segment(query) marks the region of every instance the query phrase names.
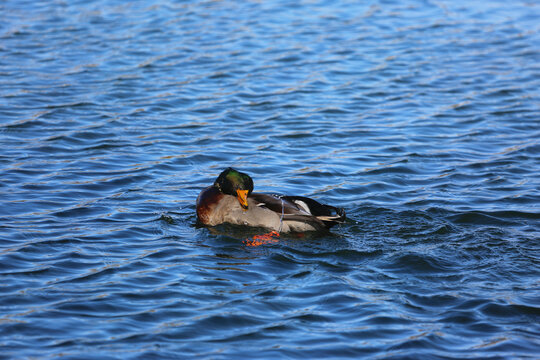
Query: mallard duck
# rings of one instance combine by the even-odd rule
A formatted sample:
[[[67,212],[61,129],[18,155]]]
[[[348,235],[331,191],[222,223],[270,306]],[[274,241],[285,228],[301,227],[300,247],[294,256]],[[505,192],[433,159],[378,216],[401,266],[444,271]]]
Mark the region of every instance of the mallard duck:
[[[250,176],[229,167],[222,172],[215,181],[213,185],[202,190],[198,197],[196,206],[198,221],[205,225],[214,226],[225,223],[265,228],[281,232],[325,231],[336,224],[344,222],[346,217],[344,209],[322,204],[312,199],[301,196],[281,196],[253,192],[253,181]]]

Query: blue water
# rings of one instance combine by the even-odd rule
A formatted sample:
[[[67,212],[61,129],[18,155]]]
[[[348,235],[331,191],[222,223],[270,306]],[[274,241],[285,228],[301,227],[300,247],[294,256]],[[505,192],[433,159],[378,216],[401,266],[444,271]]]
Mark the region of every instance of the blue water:
[[[237,358],[534,359],[540,352],[540,9],[537,1],[200,1],[7,1],[0,5],[0,358],[125,359],[174,358],[222,359]],[[308,196],[346,210],[349,220],[326,235],[282,236],[279,241],[251,248],[242,241],[261,232],[226,225],[212,230],[196,225],[195,198],[228,165],[252,175],[256,191]]]

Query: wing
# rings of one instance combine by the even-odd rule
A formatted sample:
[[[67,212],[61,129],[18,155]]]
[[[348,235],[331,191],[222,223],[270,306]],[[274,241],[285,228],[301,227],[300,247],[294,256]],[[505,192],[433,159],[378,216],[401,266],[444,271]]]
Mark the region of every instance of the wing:
[[[250,196],[259,203],[259,206],[263,206],[279,214],[284,213],[283,221],[296,221],[321,224],[328,228],[345,221],[346,215],[344,209],[322,204],[310,198],[299,196],[278,196],[259,193],[252,193]]]
[[[258,203],[258,206],[262,206],[267,208],[279,214],[290,214],[303,215],[310,216],[311,214],[307,211],[296,204],[286,199],[286,197],[282,197],[275,195],[266,194],[260,193],[253,193],[249,196]]]

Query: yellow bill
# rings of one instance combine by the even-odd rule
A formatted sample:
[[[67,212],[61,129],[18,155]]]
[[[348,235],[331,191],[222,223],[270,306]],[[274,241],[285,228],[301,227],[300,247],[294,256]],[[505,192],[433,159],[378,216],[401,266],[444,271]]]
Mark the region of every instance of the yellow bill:
[[[249,190],[237,190],[237,198],[244,211],[248,209],[248,203],[247,199]]]

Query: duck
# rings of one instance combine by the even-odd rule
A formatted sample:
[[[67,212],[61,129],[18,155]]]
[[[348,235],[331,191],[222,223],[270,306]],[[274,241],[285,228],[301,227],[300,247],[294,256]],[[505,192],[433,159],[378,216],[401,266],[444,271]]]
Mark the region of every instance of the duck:
[[[344,222],[346,218],[345,209],[323,204],[304,196],[289,196],[260,193],[253,192],[254,186],[253,179],[247,174],[230,167],[221,172],[213,184],[203,189],[198,196],[196,202],[197,219],[200,224],[213,227],[225,223],[254,227],[264,228],[281,233],[314,231],[318,232],[327,231],[333,226]]]

